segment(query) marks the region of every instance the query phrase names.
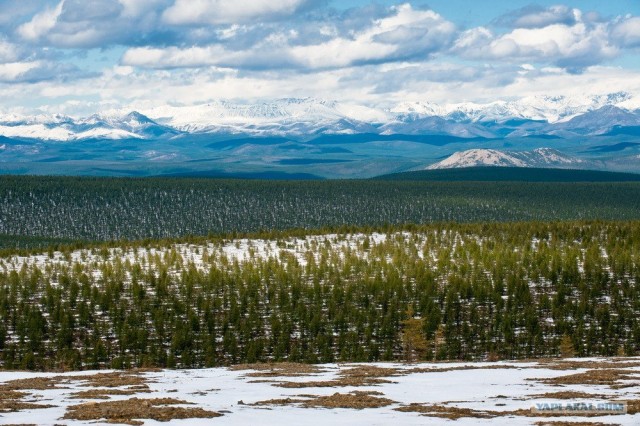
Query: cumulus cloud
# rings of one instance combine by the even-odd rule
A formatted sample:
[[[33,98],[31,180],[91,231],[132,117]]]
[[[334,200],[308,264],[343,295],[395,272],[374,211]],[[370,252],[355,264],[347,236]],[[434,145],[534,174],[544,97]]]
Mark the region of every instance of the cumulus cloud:
[[[82,0],[62,0],[53,7],[48,7],[17,28],[16,34],[33,45],[62,48],[105,48],[116,44],[133,45],[166,41],[173,41],[165,26],[160,25],[159,16],[163,8],[168,5],[169,0],[93,0],[89,2]]]
[[[627,17],[614,25],[611,32],[613,40],[623,47],[640,47],[640,17]]]
[[[93,105],[149,102],[160,104],[171,101],[194,103],[220,98],[259,99],[286,96],[312,96],[371,103],[428,97],[434,101],[499,97],[515,93],[561,90],[575,80],[581,90],[591,90],[588,84],[629,91],[640,79],[634,72],[604,67],[609,60],[640,48],[640,17],[628,16],[608,18],[561,5],[550,7],[531,6],[507,14],[484,26],[462,28],[435,10],[415,7],[409,3],[386,6],[374,3],[345,10],[333,9],[326,0],[94,0],[21,0],[13,9],[0,2],[0,96],[32,96],[41,99],[73,99],[87,95],[97,102]],[[100,70],[97,76],[81,69]]]
[[[19,35],[28,40],[33,41],[38,40],[49,33],[55,26],[58,18],[61,14],[64,5],[64,1],[60,1],[55,8],[46,8],[42,12],[35,14],[31,20],[18,27],[17,31]]]
[[[523,28],[517,28],[505,34],[497,34],[485,27],[472,28],[463,32],[456,41],[452,51],[468,59],[495,60],[513,62],[537,62],[554,64],[577,72],[588,66],[597,64],[614,57],[619,53],[618,47],[610,42],[609,28],[606,23],[586,22],[580,18],[580,14],[576,13],[577,21],[571,25],[555,23],[543,27]]]
[[[165,10],[162,16],[165,22],[172,25],[219,24],[233,24],[284,16],[292,14],[312,2],[305,0],[280,0],[276,1],[270,0],[175,0],[174,4]]]
[[[558,5],[547,8],[536,5],[531,5],[509,13],[502,16],[494,22],[498,25],[514,28],[541,28],[556,24],[562,24],[570,26],[575,24],[578,19],[579,11],[563,5]]]
[[[12,62],[0,64],[0,82],[7,83],[26,83],[30,84],[35,83],[54,80],[60,82],[75,80],[79,78],[87,78],[92,74],[84,73],[73,65],[41,60],[33,60],[35,61]]]
[[[4,63],[13,62],[17,61],[22,55],[19,51],[20,50],[18,46],[5,40],[0,39],[0,63]]]
[[[448,48],[455,37],[456,26],[432,10],[415,10],[408,4],[390,8],[387,16],[370,21],[366,27],[341,36],[337,29],[327,26],[323,29],[328,36],[326,41],[308,43],[308,39],[301,37],[297,31],[275,32],[245,50],[231,50],[221,43],[206,46],[155,48],[146,47],[130,49],[123,55],[122,64],[151,68],[197,67],[201,66],[244,67],[254,69],[290,68],[315,69],[347,67],[362,64],[388,62],[416,59],[425,60],[432,54]]]

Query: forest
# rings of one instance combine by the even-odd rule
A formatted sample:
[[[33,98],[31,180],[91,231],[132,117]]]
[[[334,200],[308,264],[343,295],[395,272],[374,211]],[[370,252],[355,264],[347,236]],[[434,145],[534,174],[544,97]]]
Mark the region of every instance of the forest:
[[[606,220],[640,220],[640,182],[612,181],[584,182],[563,182],[567,175],[586,180],[626,179],[626,175],[570,171],[543,172],[553,181],[480,181],[488,179],[506,179],[515,174],[511,171],[484,171],[480,169],[462,173],[468,181],[404,180],[408,177],[390,177],[386,180],[279,181],[176,178],[111,178],[0,176],[0,248],[30,248],[78,242],[176,238],[184,237],[299,229],[308,230],[346,226],[373,226],[451,222],[503,222],[601,219]],[[461,179],[459,171],[434,171],[437,180],[446,178]],[[540,180],[540,171],[525,174],[531,180]]]
[[[79,245],[29,254],[8,254],[0,259],[0,366],[5,369],[56,370],[134,367],[203,367],[262,361],[325,362],[399,360],[489,360],[573,356],[640,355],[640,221],[526,222],[467,224],[445,223],[356,228],[347,233],[300,233],[284,231],[272,237],[179,239],[171,242],[147,241]],[[146,182],[128,187],[134,193],[145,194]],[[187,195],[189,191],[168,191],[154,196]],[[268,197],[268,184],[256,184],[259,189]],[[87,189],[72,188],[71,194],[90,193]],[[421,187],[408,186],[403,197]],[[109,222],[110,214],[92,211]],[[558,211],[569,208],[570,201],[557,207]],[[612,191],[610,199],[623,196]],[[575,189],[573,201],[582,195]],[[23,188],[20,194],[36,191]]]

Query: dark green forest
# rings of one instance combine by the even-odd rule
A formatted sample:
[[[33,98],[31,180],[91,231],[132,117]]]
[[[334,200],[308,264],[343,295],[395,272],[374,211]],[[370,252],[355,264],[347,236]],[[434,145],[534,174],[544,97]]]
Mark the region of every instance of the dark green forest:
[[[27,258],[16,256],[2,258],[0,266],[0,361],[2,368],[39,370],[145,366],[170,367],[201,367],[260,361],[325,362],[395,360],[488,360],[565,356],[640,355],[640,222],[586,222],[441,224],[388,227],[379,235],[368,229],[345,235],[299,237],[282,234],[271,241],[204,239],[198,244],[135,243],[48,253]],[[246,258],[232,257],[242,251]]]
[[[77,241],[101,241],[170,238],[278,230],[334,228],[342,226],[372,226],[450,222],[497,222],[601,219],[606,220],[640,220],[640,182],[579,182],[451,181],[445,182],[405,180],[283,181],[164,178],[133,179],[127,178],[42,177],[1,176],[0,181],[0,248],[43,247]],[[605,179],[596,173],[587,171],[582,179]],[[483,177],[489,172],[471,170],[465,173]],[[563,180],[568,173],[547,176],[552,180]],[[623,178],[614,174],[606,175],[608,179]]]

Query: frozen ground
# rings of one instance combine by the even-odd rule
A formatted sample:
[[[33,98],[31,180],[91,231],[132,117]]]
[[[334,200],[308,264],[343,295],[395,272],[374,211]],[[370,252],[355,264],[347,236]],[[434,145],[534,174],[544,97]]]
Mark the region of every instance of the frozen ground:
[[[16,372],[0,372],[1,424],[30,424],[53,425],[101,424],[106,422],[153,425],[160,423],[144,412],[150,403],[144,401],[159,398],[174,398],[180,401],[166,401],[163,409],[171,407],[156,418],[180,425],[216,424],[223,425],[391,425],[437,425],[444,424],[467,425],[497,424],[504,425],[553,425],[557,422],[596,422],[600,424],[640,425],[640,414],[634,414],[640,407],[640,358],[618,358],[486,363],[356,364],[332,364],[312,366],[293,364],[268,364],[194,370],[114,371],[51,374]],[[573,402],[628,401],[629,415],[533,417],[529,409],[537,402]],[[214,418],[171,419],[172,408],[199,408],[207,411],[184,411],[183,417],[205,413],[222,414]],[[67,418],[84,409],[93,414],[83,420]],[[21,403],[52,405],[48,408],[21,407]],[[114,401],[124,401],[122,406],[105,405]],[[68,407],[86,403],[74,409]]]

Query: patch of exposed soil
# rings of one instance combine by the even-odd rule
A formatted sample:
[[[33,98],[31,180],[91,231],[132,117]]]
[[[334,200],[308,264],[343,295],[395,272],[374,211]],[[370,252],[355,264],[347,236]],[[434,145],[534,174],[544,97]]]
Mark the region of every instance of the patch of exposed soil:
[[[231,366],[230,369],[234,371],[251,370],[256,370],[253,372],[247,373],[246,376],[251,377],[288,377],[303,376],[313,374],[321,373],[325,371],[317,366],[309,364],[291,363],[264,363],[242,364]]]
[[[163,422],[179,419],[204,418],[212,418],[221,416],[223,414],[198,408],[186,408],[173,406],[180,404],[189,404],[188,402],[171,398],[143,399],[133,398],[128,400],[86,403],[68,407],[63,419],[87,421],[95,420],[121,424],[136,425],[144,424],[140,419],[150,419]]]
[[[57,388],[62,388],[56,385],[69,381],[69,379],[62,376],[54,376],[52,377],[38,377],[19,379],[9,381],[0,386],[0,390],[45,390]]]
[[[133,395],[141,393],[148,393],[152,392],[148,389],[92,389],[73,393],[69,398],[72,399],[102,399],[106,400],[115,395]]]
[[[50,381],[42,381],[29,378],[31,379],[21,379],[8,382],[0,386],[0,411],[5,413],[33,409],[40,409],[53,407],[52,405],[40,404],[24,401],[24,398],[30,396],[30,394],[21,390],[25,390],[30,389],[30,385],[34,385],[39,390],[50,389],[56,386]]]
[[[306,408],[342,408],[355,409],[378,408],[387,406],[396,402],[386,398],[377,396],[383,394],[379,392],[371,392],[356,391],[346,394],[336,393],[327,396],[307,395],[299,395],[305,399],[295,398],[288,398],[274,399],[263,401],[259,401],[251,405],[259,406],[278,405],[299,405]]]
[[[406,374],[404,370],[394,368],[390,368],[367,365],[358,365],[358,366],[347,368],[340,371],[338,378],[330,380],[320,381],[294,382],[283,382],[273,384],[276,386],[287,388],[327,387],[344,387],[351,386],[355,387],[376,385],[386,383],[391,383],[393,382],[384,378],[388,377],[397,376]]]
[[[142,390],[148,388],[147,384],[149,380],[142,375],[137,373],[113,372],[108,373],[97,373],[92,375],[80,376],[72,376],[65,378],[68,380],[86,382],[85,386],[109,388],[119,387],[123,387],[127,386]]]
[[[529,398],[550,399],[562,399],[560,400],[568,399],[566,400],[575,399],[594,399],[605,400],[615,398],[618,396],[612,395],[594,394],[585,392],[573,391],[560,391],[558,392],[549,392],[541,394],[531,395],[530,394]]]
[[[551,378],[535,379],[528,379],[555,386],[574,385],[607,385],[614,389],[628,387],[638,385],[635,383],[619,383],[624,380],[636,380],[640,379],[640,372],[627,369],[593,369],[585,372]]]
[[[402,406],[394,409],[397,411],[402,412],[411,412],[420,413],[426,416],[444,418],[454,420],[465,417],[490,419],[496,417],[492,411],[480,411],[467,408],[454,407],[445,405],[423,404],[413,403],[411,404]]]

